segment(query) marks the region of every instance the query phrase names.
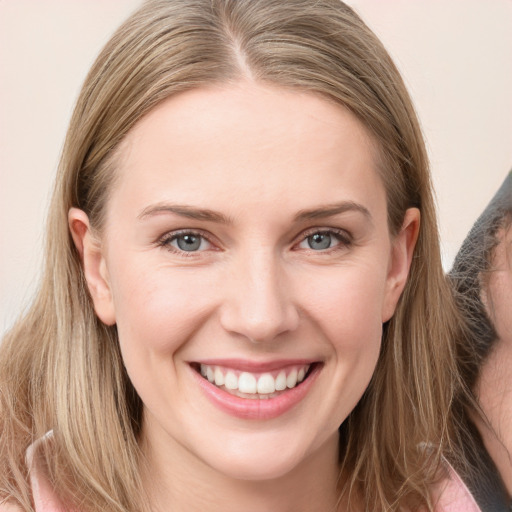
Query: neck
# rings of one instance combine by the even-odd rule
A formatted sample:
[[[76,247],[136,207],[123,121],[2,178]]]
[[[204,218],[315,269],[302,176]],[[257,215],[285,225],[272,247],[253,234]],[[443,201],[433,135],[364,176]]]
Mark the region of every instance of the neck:
[[[332,439],[288,473],[277,478],[253,481],[237,479],[220,473],[199,459],[185,447],[166,437],[165,447],[157,440],[144,438],[142,449],[145,454],[146,466],[144,472],[144,483],[154,512],[188,512],[192,510],[201,510],[207,512],[238,512],[242,510],[249,512],[259,512],[263,510],[271,510],[275,512],[309,512],[314,509],[329,512],[344,510],[343,505],[339,505],[337,489],[339,468],[338,461],[338,439]]]
[[[474,421],[482,437],[484,445],[495,464],[501,476],[509,496],[512,496],[512,373],[510,369],[512,365],[512,348],[499,341],[482,367],[479,379],[476,388],[476,392],[482,409],[487,420],[475,416]]]

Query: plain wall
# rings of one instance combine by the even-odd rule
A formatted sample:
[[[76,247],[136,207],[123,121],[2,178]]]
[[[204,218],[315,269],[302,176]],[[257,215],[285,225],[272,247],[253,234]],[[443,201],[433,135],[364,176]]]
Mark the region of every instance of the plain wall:
[[[349,0],[384,43],[403,74],[417,108],[427,141],[438,200],[444,260],[448,269],[467,231],[494,193],[512,165],[512,0]],[[137,0],[0,0],[0,334],[8,328],[32,295],[37,282],[42,259],[43,229],[52,183],[69,118],[81,84],[96,55],[120,22],[141,2]]]

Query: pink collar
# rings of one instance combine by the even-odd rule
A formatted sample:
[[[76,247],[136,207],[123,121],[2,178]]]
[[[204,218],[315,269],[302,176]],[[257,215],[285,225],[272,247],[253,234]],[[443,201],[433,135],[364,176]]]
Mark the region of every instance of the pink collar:
[[[482,512],[469,490],[460,477],[446,459],[445,461],[446,467],[448,471],[447,477],[433,487],[432,495],[435,505],[435,512]]]
[[[36,441],[27,449],[26,456],[27,465],[29,469],[30,479],[35,512],[65,512],[68,510],[56,494],[47,476],[44,460],[39,449],[42,445],[50,441],[53,435],[53,431],[49,431],[46,435]]]

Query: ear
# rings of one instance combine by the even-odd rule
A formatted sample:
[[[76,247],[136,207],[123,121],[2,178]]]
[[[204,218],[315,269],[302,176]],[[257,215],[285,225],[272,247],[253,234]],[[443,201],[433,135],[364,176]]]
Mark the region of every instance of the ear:
[[[113,300],[107,267],[100,243],[92,231],[88,217],[85,212],[77,208],[71,208],[68,213],[68,224],[75,245],[79,254],[86,281],[94,304],[95,311],[100,320],[107,325],[111,325],[115,324],[115,313]]]
[[[420,211],[416,208],[409,208],[406,212],[401,230],[392,241],[391,254],[386,283],[386,289],[383,303],[382,318],[383,323],[388,321],[394,314],[398,301],[407,281],[408,276],[414,250],[418,238],[420,223]]]

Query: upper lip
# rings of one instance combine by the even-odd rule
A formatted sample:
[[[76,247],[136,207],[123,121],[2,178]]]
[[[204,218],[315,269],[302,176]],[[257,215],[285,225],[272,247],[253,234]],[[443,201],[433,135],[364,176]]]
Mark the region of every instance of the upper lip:
[[[190,364],[193,364],[224,367],[242,371],[258,373],[274,371],[291,366],[297,366],[310,365],[314,363],[319,362],[318,359],[301,358],[299,359],[292,358],[288,359],[282,359],[267,361],[255,361],[251,360],[230,358],[224,359],[214,358],[216,359],[204,359],[191,361]]]

